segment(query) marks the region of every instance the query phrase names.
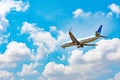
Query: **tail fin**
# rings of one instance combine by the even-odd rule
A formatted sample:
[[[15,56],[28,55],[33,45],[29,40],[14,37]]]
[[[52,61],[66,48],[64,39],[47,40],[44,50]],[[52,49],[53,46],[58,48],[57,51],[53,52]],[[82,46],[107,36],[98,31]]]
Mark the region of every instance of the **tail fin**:
[[[95,36],[98,37],[100,37],[100,34],[102,29],[102,25],[100,25],[100,26],[96,32],[95,31]]]
[[[104,25],[100,25],[99,29],[97,31],[100,35],[102,28],[102,26]]]
[[[103,38],[107,36],[101,36],[100,34],[102,30],[102,26],[104,25],[100,25],[100,26],[96,32],[95,31],[95,36],[98,37],[103,37]]]

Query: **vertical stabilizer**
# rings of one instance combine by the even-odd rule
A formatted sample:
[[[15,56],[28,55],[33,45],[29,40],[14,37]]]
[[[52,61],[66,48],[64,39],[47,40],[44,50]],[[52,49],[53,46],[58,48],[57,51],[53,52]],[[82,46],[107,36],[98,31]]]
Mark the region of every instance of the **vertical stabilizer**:
[[[95,31],[95,35],[96,37],[100,37],[100,35],[102,28],[103,25],[100,25],[100,26],[96,32]]]
[[[99,33],[101,33],[102,27],[104,25],[100,25],[99,29],[96,31]]]

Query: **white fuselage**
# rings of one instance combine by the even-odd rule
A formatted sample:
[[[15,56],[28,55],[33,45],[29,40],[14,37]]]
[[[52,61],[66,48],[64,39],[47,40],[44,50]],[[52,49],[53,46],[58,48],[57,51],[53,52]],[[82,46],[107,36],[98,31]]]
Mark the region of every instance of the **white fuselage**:
[[[94,36],[92,37],[91,37],[79,40],[80,45],[78,45],[77,44],[73,42],[69,42],[62,45],[62,47],[66,48],[65,47],[73,46],[77,45],[78,48],[82,47],[82,45],[83,47],[85,43],[88,43],[93,41],[99,38],[99,37]]]
[[[100,37],[92,36],[94,37],[90,37],[85,39],[80,40],[79,42],[84,45],[84,43],[88,43],[93,41],[99,38]]]

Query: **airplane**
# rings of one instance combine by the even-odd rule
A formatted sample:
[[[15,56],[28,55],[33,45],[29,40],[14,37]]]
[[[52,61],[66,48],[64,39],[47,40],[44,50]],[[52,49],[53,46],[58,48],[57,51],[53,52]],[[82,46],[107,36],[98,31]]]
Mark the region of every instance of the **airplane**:
[[[102,26],[101,24],[97,31],[95,31],[95,36],[87,38],[81,40],[77,40],[73,34],[72,33],[70,28],[69,34],[70,38],[72,41],[73,42],[70,42],[66,43],[60,46],[64,49],[67,47],[73,46],[77,46],[77,48],[81,48],[85,46],[97,46],[97,44],[90,44],[88,43],[96,40],[99,38],[105,38],[107,36],[102,36],[100,35],[102,28],[103,24]]]

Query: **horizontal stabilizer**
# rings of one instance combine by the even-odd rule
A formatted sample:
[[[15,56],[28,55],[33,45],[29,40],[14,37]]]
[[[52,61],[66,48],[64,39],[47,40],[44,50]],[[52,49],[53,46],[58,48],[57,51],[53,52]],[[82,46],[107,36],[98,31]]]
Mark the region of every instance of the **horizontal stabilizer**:
[[[62,47],[64,50],[65,48],[65,46],[59,46]]]
[[[97,44],[84,44],[84,46],[97,46]]]
[[[106,38],[107,38],[107,36],[101,36],[99,37]]]

